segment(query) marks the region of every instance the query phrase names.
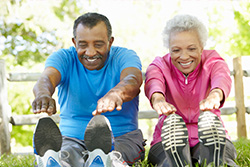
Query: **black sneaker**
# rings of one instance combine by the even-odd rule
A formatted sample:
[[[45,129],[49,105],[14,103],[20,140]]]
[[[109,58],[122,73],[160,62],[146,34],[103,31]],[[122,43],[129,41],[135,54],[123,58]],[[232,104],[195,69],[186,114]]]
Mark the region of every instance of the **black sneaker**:
[[[61,166],[59,158],[59,152],[61,148],[62,142],[62,136],[58,127],[54,121],[49,117],[46,117],[39,119],[35,129],[33,140],[34,146],[33,144],[36,161],[38,167],[49,166],[59,167]]]
[[[108,119],[105,116],[101,115],[96,115],[90,120],[86,128],[84,137],[84,141],[89,152],[90,150],[91,152],[96,149],[100,149],[106,154],[107,154],[111,151],[112,145],[112,133],[110,123]]]
[[[54,121],[49,117],[46,117],[39,119],[35,129],[34,136],[34,146],[36,151],[39,156],[44,156],[45,153],[48,149],[53,150],[57,152],[61,149],[62,141],[62,136],[58,127]]]
[[[217,115],[209,111],[205,111],[200,114],[198,121],[198,134],[201,146],[200,148],[203,149],[200,151],[201,157],[201,163],[205,165],[210,165],[218,166],[223,165],[226,139],[226,134],[223,126]]]
[[[162,142],[163,147],[168,158],[171,162],[170,166],[177,167],[192,166],[191,160],[190,149],[188,141],[188,131],[184,121],[183,121],[182,117],[176,114],[170,114],[164,121],[161,134]]]

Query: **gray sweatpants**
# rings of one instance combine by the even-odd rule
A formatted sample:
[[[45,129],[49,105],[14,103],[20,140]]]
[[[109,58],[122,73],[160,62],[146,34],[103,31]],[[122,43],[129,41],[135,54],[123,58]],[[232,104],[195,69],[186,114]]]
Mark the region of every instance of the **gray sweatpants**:
[[[145,150],[144,148],[145,144],[141,130],[137,130],[133,131],[118,137],[115,137],[115,151],[121,152],[123,160],[126,161],[128,165],[131,165],[136,162],[140,160],[143,160],[145,156]],[[83,167],[86,159],[86,152],[87,150],[84,141],[69,137],[63,136],[63,141],[61,151],[61,159],[64,166],[77,167]]]
[[[151,147],[148,156],[148,161],[154,165],[157,165],[157,167],[169,167],[168,161],[168,157],[166,155],[161,142],[160,142],[158,143],[157,143]],[[228,166],[237,167],[236,163],[234,161],[236,158],[237,157],[236,150],[233,144],[230,140],[226,139],[225,151],[224,158],[225,162]],[[199,142],[198,144],[191,148],[190,147],[190,152],[192,160],[193,166],[195,166],[194,164],[199,161],[200,150],[199,146],[200,148]]]

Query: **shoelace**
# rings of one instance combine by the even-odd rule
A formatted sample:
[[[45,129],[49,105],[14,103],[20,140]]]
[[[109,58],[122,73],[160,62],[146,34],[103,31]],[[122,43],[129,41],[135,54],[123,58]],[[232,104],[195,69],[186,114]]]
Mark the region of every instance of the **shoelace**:
[[[114,155],[110,157],[113,159],[111,160],[115,160],[122,161],[122,156],[120,152],[113,150],[111,153]],[[115,154],[116,154],[116,155],[115,156]]]
[[[113,154],[109,156],[112,158],[110,158],[112,162],[112,166],[115,167],[129,167],[126,162],[125,164],[124,161],[122,157],[122,154],[120,152],[116,151],[113,151],[108,154]]]
[[[67,151],[63,151],[65,150],[59,152],[59,158],[62,160],[68,159],[70,156],[69,152]],[[67,155],[67,156],[62,157],[62,154]]]
[[[82,157],[86,163],[87,160],[89,155],[89,151],[86,150],[82,152],[83,156]]]

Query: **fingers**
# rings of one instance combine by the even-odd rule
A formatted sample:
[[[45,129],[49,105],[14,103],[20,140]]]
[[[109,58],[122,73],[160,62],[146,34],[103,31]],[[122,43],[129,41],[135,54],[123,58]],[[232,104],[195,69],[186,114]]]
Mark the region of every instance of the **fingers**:
[[[202,100],[200,103],[200,110],[205,111],[206,110],[219,109],[220,105],[220,102],[218,100],[210,99],[204,99],[206,100]]]
[[[153,105],[154,109],[156,110],[159,115],[163,114],[167,116],[177,111],[175,107],[172,105],[164,101],[165,102],[159,102]]]
[[[91,113],[94,115],[96,115],[107,112],[108,111],[110,112],[114,110],[114,109],[118,110],[118,111],[122,109],[122,105],[123,103],[122,99],[118,96],[106,96],[104,97],[99,100],[98,99],[96,110]]]
[[[49,116],[50,114],[50,116],[56,113],[56,104],[54,99],[50,99],[49,104],[48,108],[47,106],[47,111],[44,111],[48,113]]]
[[[33,113],[36,114],[44,112],[51,116],[51,115],[56,113],[56,104],[54,99],[50,97],[46,96],[47,97],[43,96],[45,97],[39,97],[34,100],[32,104]]]

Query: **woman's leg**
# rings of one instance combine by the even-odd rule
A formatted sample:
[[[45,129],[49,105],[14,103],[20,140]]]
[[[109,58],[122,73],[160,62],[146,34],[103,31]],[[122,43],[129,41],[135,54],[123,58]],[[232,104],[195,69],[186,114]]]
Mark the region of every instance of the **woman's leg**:
[[[157,165],[157,167],[168,167],[170,166],[167,159],[168,159],[166,155],[161,142],[160,142],[158,143],[157,143],[150,148],[148,155],[148,162],[152,164],[153,165]]]

